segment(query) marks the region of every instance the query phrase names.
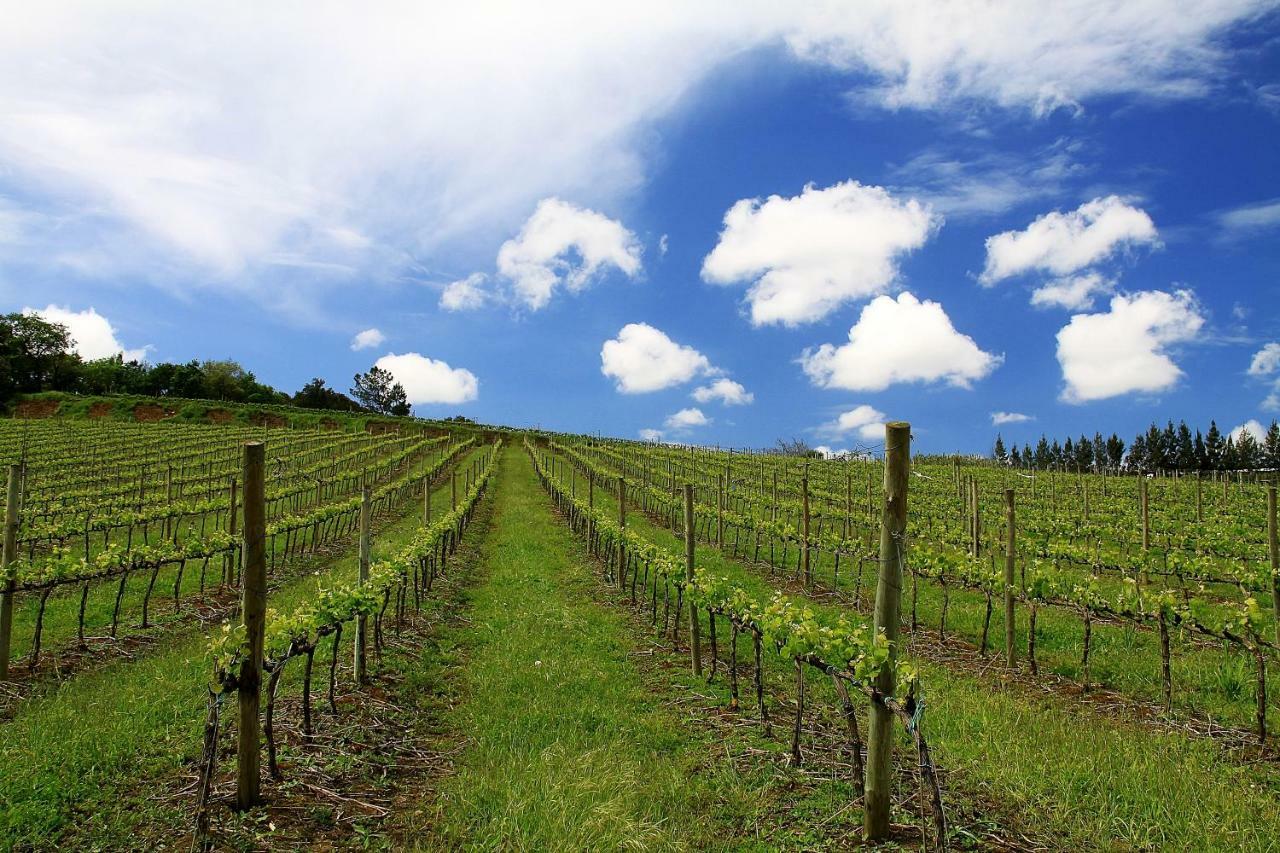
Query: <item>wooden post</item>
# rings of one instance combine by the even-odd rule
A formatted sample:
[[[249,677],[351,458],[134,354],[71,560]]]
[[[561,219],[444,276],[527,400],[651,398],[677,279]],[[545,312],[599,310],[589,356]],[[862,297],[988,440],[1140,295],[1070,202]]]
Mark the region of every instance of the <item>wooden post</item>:
[[[1203,480],[1201,475],[1197,473],[1196,482],[1196,509],[1197,523],[1203,523]]]
[[[588,507],[589,511],[588,518],[588,543],[589,553],[594,553],[594,478],[594,472],[588,468]]]
[[[451,509],[456,511],[457,505],[457,480],[456,469],[451,472]]]
[[[724,546],[724,523],[723,514],[725,506],[725,480],[724,475],[718,475],[717,502],[717,546],[722,550]],[[687,518],[690,519],[687,523],[691,523],[691,517],[687,513]]]
[[[889,655],[875,681],[875,688],[884,695],[893,696],[896,690],[896,662],[900,621],[900,609],[910,463],[910,425],[904,422],[891,422],[886,425],[884,482],[880,552],[880,565],[875,608],[875,629],[883,632],[889,643]],[[867,841],[881,841],[889,837],[893,772],[892,768],[893,714],[884,706],[873,702],[870,709],[867,772],[865,791],[864,831]]]
[[[1004,574],[1005,643],[1006,649],[1006,664],[1011,667],[1015,665],[1015,600],[1014,596],[1016,539],[1015,490],[1006,488],[1005,493],[1006,521],[1006,538]]]
[[[1275,630],[1277,643],[1280,644],[1280,543],[1277,531],[1277,489],[1275,485],[1268,485],[1267,492],[1268,537],[1269,560],[1272,582],[1273,605],[1276,616]]]
[[[370,537],[371,515],[371,490],[367,486],[362,489],[359,522],[360,527],[359,538],[359,561],[358,578],[361,585],[367,583],[369,575],[371,542]],[[366,682],[367,663],[367,616],[361,613],[358,617],[354,642],[354,675],[357,686]]]
[[[812,582],[810,547],[810,513],[808,479],[807,474],[801,479],[802,499],[802,560],[802,576],[806,588],[810,586]]]
[[[618,482],[619,524],[621,529],[625,532],[626,524],[626,483],[624,478],[619,474]],[[625,562],[625,548],[620,540],[618,548],[618,574],[617,581],[620,587],[624,584]]]
[[[1139,474],[1141,521],[1141,542],[1144,552],[1149,550],[1150,540],[1149,508],[1148,487],[1146,477]]]
[[[243,458],[244,506],[244,527],[242,585],[243,589],[242,622],[245,628],[248,653],[242,662],[238,680],[239,726],[236,803],[239,810],[246,810],[260,804],[260,746],[261,724],[259,714],[266,604],[266,563],[265,446],[262,442],[251,441],[244,444]]]
[[[431,478],[425,475],[424,481],[423,516],[423,527],[429,526],[431,515]]]
[[[975,559],[981,556],[981,521],[978,485],[975,477],[970,482],[970,499],[972,546],[972,555]]]
[[[16,559],[17,547],[17,532],[19,520],[20,465],[10,464],[8,471],[7,491],[2,559],[6,576],[11,563]],[[15,586],[15,580],[9,577],[4,584],[3,591],[0,595],[0,680],[7,680],[10,657]]]
[[[692,584],[695,574],[695,538],[694,515],[694,494],[692,484],[686,483],[684,489],[685,556],[686,584]],[[692,673],[699,677],[702,673],[700,641],[700,627],[697,610],[690,595],[686,591],[686,598],[689,598],[689,611]]]

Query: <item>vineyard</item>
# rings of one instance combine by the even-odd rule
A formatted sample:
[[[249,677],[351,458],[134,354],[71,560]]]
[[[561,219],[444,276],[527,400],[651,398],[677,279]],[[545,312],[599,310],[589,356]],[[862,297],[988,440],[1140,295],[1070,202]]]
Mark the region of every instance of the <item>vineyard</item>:
[[[1280,653],[1280,584],[1275,487],[1266,474],[1149,477],[1022,469],[953,458],[912,460],[909,426],[889,424],[880,457],[827,460],[410,420],[258,423],[57,418],[0,420],[0,461],[7,471],[4,596],[0,605],[0,831],[4,849],[595,848],[829,849],[879,841],[930,849],[1272,849],[1280,835],[1280,774],[1274,677]]]

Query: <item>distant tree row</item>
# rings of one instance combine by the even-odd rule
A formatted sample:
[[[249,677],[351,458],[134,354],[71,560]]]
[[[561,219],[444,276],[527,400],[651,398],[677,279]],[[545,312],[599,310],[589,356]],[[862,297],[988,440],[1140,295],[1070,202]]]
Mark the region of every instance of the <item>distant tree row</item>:
[[[121,355],[86,361],[74,352],[72,340],[65,325],[49,322],[35,315],[12,313],[0,316],[0,402],[8,402],[15,394],[54,391],[94,395],[130,395],[226,401],[233,403],[293,405],[313,409],[403,415],[411,413],[405,390],[389,372],[375,366],[353,378],[352,397],[328,386],[322,378],[314,378],[293,396],[258,381],[253,373],[234,360],[194,360],[184,363],[126,361]]]
[[[1073,441],[1069,436],[1062,444],[1056,438],[1050,443],[1043,434],[1033,450],[1030,445],[1006,447],[1001,436],[997,435],[992,455],[995,460],[1020,468],[1092,471],[1108,470],[1153,471],[1159,470],[1189,472],[1280,468],[1280,424],[1273,420],[1261,441],[1246,429],[1236,436],[1224,435],[1213,420],[1206,432],[1193,431],[1181,420],[1176,428],[1170,420],[1163,429],[1154,423],[1146,430],[1140,433],[1127,445],[1114,433],[1105,440],[1099,432],[1091,439],[1084,435]]]

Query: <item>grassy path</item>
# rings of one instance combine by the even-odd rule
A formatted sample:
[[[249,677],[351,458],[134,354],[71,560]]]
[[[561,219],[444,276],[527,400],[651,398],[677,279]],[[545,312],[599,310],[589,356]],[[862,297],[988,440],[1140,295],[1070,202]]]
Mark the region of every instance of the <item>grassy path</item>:
[[[143,779],[164,774],[198,754],[205,708],[206,636],[202,630],[176,630],[167,649],[135,660],[117,662],[62,683],[49,693],[24,703],[0,728],[0,850],[55,846],[60,835],[70,829],[92,837],[95,825],[108,835],[119,834],[121,827],[149,818],[122,804],[121,792]],[[270,606],[286,611],[313,596],[319,583],[354,577],[359,564],[353,547],[340,558],[318,565],[314,576],[299,577],[270,592]],[[373,555],[402,546],[420,526],[419,504],[411,501],[404,509],[407,514],[374,537]],[[448,506],[450,486],[447,479],[433,491],[433,507]],[[316,657],[324,660],[327,653],[323,648]],[[186,820],[185,814],[172,817],[176,821]]]
[[[988,805],[1001,820],[1074,848],[1280,850],[1280,771],[1273,764],[1241,764],[1223,756],[1218,746],[1209,740],[1124,723],[1051,695],[1003,689],[997,676],[985,679],[937,665],[919,666],[929,705],[925,725],[938,763],[948,775],[946,788]],[[774,577],[701,543],[696,550],[698,563],[762,595],[785,584],[781,573]],[[674,552],[683,547],[682,540],[633,509],[628,518],[629,526]],[[596,504],[616,508],[616,496],[597,489]],[[838,612],[841,606],[814,602],[813,609]]]
[[[709,734],[692,729],[646,682],[632,657],[637,645],[625,613],[592,600],[601,590],[583,548],[553,514],[524,451],[513,445],[504,452],[491,528],[472,597],[471,625],[460,631],[463,697],[446,722],[468,740],[454,773],[445,779],[424,828],[411,829],[404,837],[420,849],[467,847],[475,849],[704,849],[747,844],[741,835],[762,807],[758,780],[738,775],[712,744]]]

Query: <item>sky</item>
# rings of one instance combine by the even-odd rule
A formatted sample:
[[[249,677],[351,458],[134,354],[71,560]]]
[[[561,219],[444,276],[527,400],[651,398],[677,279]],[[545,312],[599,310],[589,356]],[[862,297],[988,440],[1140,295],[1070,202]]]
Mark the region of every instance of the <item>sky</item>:
[[[166,361],[233,358],[286,392],[320,376],[341,391],[375,362],[394,373],[420,416],[733,447],[763,447],[791,437],[834,450],[878,447],[888,419],[910,421],[918,450],[987,452],[998,431],[1007,442],[1115,431],[1126,439],[1155,420],[1258,430],[1280,412],[1280,6],[1253,0],[1064,0],[1049,6],[1019,2],[633,3],[350,3],[3,3],[0,33],[0,311],[35,311],[69,326],[80,354]]]

